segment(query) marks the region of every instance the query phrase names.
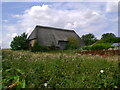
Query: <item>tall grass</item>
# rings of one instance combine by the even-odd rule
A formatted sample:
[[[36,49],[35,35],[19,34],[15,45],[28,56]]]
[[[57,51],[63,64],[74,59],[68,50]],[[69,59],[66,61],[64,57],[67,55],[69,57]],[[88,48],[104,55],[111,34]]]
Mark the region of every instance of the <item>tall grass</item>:
[[[75,53],[71,53],[65,52],[64,54],[64,51],[54,53],[34,53],[27,51],[19,51],[3,50],[2,54],[3,54],[2,66],[3,78],[2,76],[3,82],[3,88],[6,88],[11,85],[17,81],[21,81],[20,82],[24,80],[23,88],[46,88],[44,87],[51,88],[119,88],[120,82],[118,63],[116,56],[112,56],[107,58],[104,58],[100,56],[91,56],[87,55],[85,56],[81,56]],[[9,80],[5,82],[9,77],[11,77],[14,76],[14,78],[10,79]],[[105,71],[102,73],[99,71],[101,70]],[[43,85],[47,82],[47,86]],[[19,85],[17,85],[12,88],[15,88]]]

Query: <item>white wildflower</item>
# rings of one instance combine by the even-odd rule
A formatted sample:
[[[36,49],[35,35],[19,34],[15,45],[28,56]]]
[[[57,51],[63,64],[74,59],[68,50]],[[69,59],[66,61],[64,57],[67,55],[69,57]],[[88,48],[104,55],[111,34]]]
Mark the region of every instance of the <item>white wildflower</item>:
[[[47,87],[47,83],[44,83],[44,86]]]
[[[95,55],[97,57],[100,55]]]
[[[103,71],[105,70],[100,70],[101,73],[105,72]]]

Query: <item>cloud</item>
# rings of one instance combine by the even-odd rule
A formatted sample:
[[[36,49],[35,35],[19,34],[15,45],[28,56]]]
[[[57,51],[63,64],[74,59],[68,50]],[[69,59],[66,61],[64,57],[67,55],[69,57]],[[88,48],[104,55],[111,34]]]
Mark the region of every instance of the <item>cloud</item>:
[[[27,9],[23,15],[21,15],[21,19],[22,18],[20,22],[21,22],[21,26],[23,27],[27,27],[32,28],[29,26],[33,26],[32,27],[38,24],[38,25],[42,25],[51,26],[65,28],[69,29],[73,29],[80,27],[86,27],[88,25],[92,24],[94,22],[99,23],[103,20],[102,16],[99,15],[99,12],[98,12],[88,9],[84,12],[83,12],[80,10],[59,10],[52,8],[51,8],[47,5],[44,5],[40,6],[34,6],[28,10]]]
[[[18,35],[16,34],[18,33],[12,33],[11,37],[13,38]]]
[[[36,25],[50,26],[55,27],[63,28],[68,29],[74,29],[80,36],[84,34],[91,33],[95,34],[99,38],[102,32],[109,32],[109,30],[107,30],[107,27],[111,27],[109,26],[114,25],[113,22],[115,22],[116,19],[112,21],[113,20],[109,20],[111,19],[107,17],[109,16],[105,14],[108,12],[116,11],[112,8],[116,6],[109,4],[105,4],[107,5],[104,13],[100,8],[102,4],[101,4],[95,7],[98,7],[94,9],[89,8],[94,6],[90,6],[88,7],[80,4],[77,8],[77,2],[74,9],[71,8],[74,6],[74,5],[70,3],[69,4],[67,3],[65,8],[65,4],[63,5],[64,7],[63,9],[62,4],[58,4],[56,7],[55,4],[45,5],[44,4],[41,6],[33,6],[30,8],[24,11],[24,13],[22,14],[13,15],[14,18],[18,18],[16,19],[18,20],[16,24],[9,25],[5,25],[4,23],[3,28],[4,28],[3,30],[9,34],[5,34],[4,32],[5,38],[3,38],[3,46],[5,47],[9,47],[7,46],[11,44],[10,43],[13,37],[15,37],[15,36],[23,33],[24,32],[28,33],[28,35],[32,32]],[[61,6],[62,8],[62,9],[60,8]],[[59,5],[59,9],[58,7]],[[111,30],[112,32],[112,29]]]
[[[3,23],[7,23],[9,21],[7,20],[2,20]]]

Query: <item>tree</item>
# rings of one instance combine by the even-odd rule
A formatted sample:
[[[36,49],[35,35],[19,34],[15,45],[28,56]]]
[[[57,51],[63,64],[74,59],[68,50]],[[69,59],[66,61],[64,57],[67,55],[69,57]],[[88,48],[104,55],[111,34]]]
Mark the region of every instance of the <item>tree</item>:
[[[90,34],[82,35],[81,39],[84,41],[85,45],[91,45],[97,41],[97,39],[93,34],[89,33]]]
[[[111,38],[116,37],[115,34],[111,33],[106,33],[104,34],[103,34],[101,39]]]
[[[28,34],[24,33],[19,36],[14,37],[13,40],[10,45],[12,50],[24,50],[28,49],[28,42],[27,35]]]

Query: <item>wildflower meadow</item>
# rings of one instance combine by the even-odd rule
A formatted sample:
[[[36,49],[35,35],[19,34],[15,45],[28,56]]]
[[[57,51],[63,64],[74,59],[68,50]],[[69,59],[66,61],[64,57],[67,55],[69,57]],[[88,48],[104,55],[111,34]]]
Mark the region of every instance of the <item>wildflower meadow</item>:
[[[5,88],[120,88],[120,77],[119,62],[118,57],[117,55],[109,56],[89,55],[81,55],[77,53],[72,51],[67,52],[63,51],[51,52],[41,52],[35,53],[28,51],[16,51],[6,50],[2,50],[2,87]]]

